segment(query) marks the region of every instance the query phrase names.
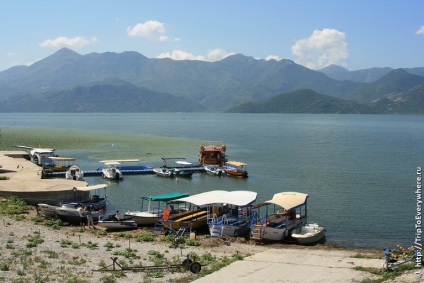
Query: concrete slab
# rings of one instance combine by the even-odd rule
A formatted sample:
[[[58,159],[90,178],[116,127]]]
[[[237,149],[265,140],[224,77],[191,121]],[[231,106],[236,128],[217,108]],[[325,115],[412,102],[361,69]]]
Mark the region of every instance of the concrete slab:
[[[382,268],[384,263],[384,259],[353,258],[354,253],[348,251],[336,250],[329,250],[287,249],[270,249],[252,256],[236,262],[218,271],[194,281],[196,283],[221,282],[241,283],[248,282],[345,282],[359,282],[367,278],[373,278],[373,275],[367,272],[357,271],[353,269],[356,266]]]

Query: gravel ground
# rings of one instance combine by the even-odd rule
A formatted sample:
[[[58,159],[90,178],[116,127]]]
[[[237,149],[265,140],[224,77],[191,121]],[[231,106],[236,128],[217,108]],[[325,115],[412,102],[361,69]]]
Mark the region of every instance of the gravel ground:
[[[0,238],[0,282],[170,282],[183,278],[187,278],[186,283],[196,279],[201,275],[184,270],[172,272],[168,271],[136,272],[129,271],[123,272],[95,272],[105,266],[113,267],[111,257],[118,257],[118,262],[129,267],[138,265],[147,266],[155,265],[153,259],[157,259],[163,256],[172,264],[179,264],[188,254],[193,253],[200,256],[209,254],[218,260],[238,254],[249,255],[266,250],[268,246],[253,245],[243,239],[199,238],[195,239],[201,246],[194,246],[182,245],[176,248],[170,247],[172,243],[163,241],[163,235],[158,235],[153,242],[136,242],[135,236],[149,232],[141,229],[132,231],[106,232],[101,228],[83,230],[79,227],[62,227],[57,230],[42,224],[36,225],[29,219],[36,214],[32,211],[24,220],[18,221],[11,217],[3,216],[0,222],[1,231]],[[129,247],[135,254],[128,258],[123,255],[115,255],[117,253],[126,251]],[[202,270],[209,267],[203,265]],[[42,243],[31,244],[38,241]],[[166,265],[164,262],[158,265]],[[132,234],[133,238],[127,236]]]

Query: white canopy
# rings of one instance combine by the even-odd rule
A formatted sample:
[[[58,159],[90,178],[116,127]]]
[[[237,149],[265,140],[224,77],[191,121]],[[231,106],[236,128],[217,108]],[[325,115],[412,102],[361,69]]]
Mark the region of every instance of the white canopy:
[[[270,203],[278,205],[282,207],[287,210],[289,210],[305,203],[309,195],[307,194],[296,192],[282,192],[280,193],[274,194],[273,198],[270,200],[264,202],[266,203]]]
[[[189,202],[194,204],[200,206],[217,203],[223,203],[240,206],[246,206],[252,203],[256,200],[257,194],[256,192],[248,191],[234,191],[230,192],[221,190],[216,190],[214,191],[206,192],[187,197],[182,198],[174,200],[173,202]]]
[[[175,161],[176,164],[183,165],[194,165],[192,163],[184,161]]]
[[[75,188],[79,191],[89,191],[99,189],[105,188],[108,186],[105,184],[99,184],[97,185],[88,186],[82,187],[73,187]]]
[[[120,160],[103,160],[99,162],[106,163],[112,163],[116,162],[120,163],[129,162],[139,162],[139,159],[124,159]]]

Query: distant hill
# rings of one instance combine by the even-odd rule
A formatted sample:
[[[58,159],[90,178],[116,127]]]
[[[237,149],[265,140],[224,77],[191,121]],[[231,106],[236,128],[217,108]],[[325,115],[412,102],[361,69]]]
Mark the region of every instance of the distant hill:
[[[353,114],[374,113],[374,111],[371,107],[350,101],[342,100],[326,95],[319,94],[311,90],[299,90],[293,92],[281,94],[265,100],[261,102],[252,102],[243,104],[228,110],[225,112],[248,113],[324,113]]]
[[[345,98],[350,100],[362,103],[372,103],[373,101],[381,99],[400,92],[406,92],[410,90],[419,86],[424,85],[424,77],[411,74],[402,69],[396,69],[387,74],[375,82],[363,85],[363,86],[349,94]],[[421,94],[424,96],[424,93]]]
[[[216,62],[186,60],[178,61],[167,58],[161,59],[152,59],[132,51],[117,53],[110,52],[81,55],[67,48],[63,48],[53,54],[29,66],[19,66],[0,72],[0,112],[40,112],[63,111],[102,112],[109,111],[116,112],[207,111],[222,112],[230,108],[247,103],[261,102],[283,93],[289,93],[299,90],[308,89],[320,94],[370,105],[383,100],[397,93],[408,93],[413,89],[421,89],[423,68],[413,68],[403,72],[386,68],[375,68],[351,72],[338,66],[330,66],[320,71],[315,71],[297,64],[290,60],[258,60],[241,54],[237,54]],[[421,93],[407,96],[409,100],[419,99]],[[404,111],[411,104],[403,104]],[[381,106],[387,111],[394,108]],[[416,111],[414,106],[410,111]]]
[[[374,82],[378,80],[395,69],[389,67],[381,68],[376,67],[362,70],[350,71],[340,66],[336,65],[330,65],[324,68],[319,71],[325,74],[329,77],[333,79],[341,81],[348,80],[353,82],[366,83],[370,83]],[[418,67],[416,68],[402,68],[406,71],[411,74],[422,76],[424,76],[424,67]]]
[[[205,107],[186,98],[179,98],[169,94],[163,93],[157,93],[144,88],[139,88],[125,81],[115,81],[96,83],[85,86],[80,86],[56,93],[48,93],[35,97],[32,95],[23,95],[3,101],[0,105],[0,112],[202,112],[206,111]]]

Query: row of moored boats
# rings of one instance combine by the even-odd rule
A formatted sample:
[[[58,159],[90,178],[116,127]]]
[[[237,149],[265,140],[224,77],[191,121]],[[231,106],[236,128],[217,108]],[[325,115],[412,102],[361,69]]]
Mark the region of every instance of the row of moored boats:
[[[99,209],[104,210],[106,203],[106,197],[96,197],[84,203],[73,202],[57,205],[38,204],[39,213],[47,217],[57,217],[67,222],[78,224],[84,216],[84,207],[91,208],[94,220],[101,226],[108,229],[127,229],[147,226],[157,231],[193,231],[208,227],[211,236],[244,237],[260,242],[267,241],[274,241],[279,242],[287,240],[294,240],[302,244],[307,244],[319,242],[325,240],[325,229],[317,224],[307,224],[307,194],[296,192],[283,192],[275,194],[272,199],[255,205],[257,193],[250,191],[231,191],[215,190],[194,195],[190,195],[178,192],[142,197],[140,211],[128,211],[121,215],[114,214],[103,216]]]

